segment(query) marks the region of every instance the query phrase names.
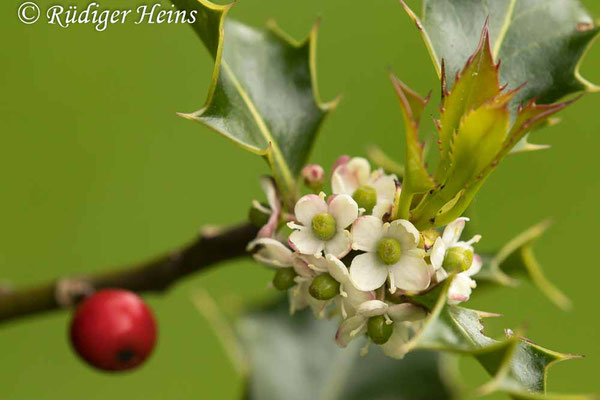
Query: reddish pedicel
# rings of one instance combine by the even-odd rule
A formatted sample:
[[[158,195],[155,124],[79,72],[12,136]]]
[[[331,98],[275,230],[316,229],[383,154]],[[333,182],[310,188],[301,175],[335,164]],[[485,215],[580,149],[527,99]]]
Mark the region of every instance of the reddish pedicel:
[[[157,331],[156,324],[151,311],[141,298],[134,293],[125,290],[115,289],[100,290],[86,299],[78,306],[71,324],[71,341],[78,354],[91,365],[99,369],[110,371],[117,371],[131,369],[144,362],[152,352],[156,341]]]

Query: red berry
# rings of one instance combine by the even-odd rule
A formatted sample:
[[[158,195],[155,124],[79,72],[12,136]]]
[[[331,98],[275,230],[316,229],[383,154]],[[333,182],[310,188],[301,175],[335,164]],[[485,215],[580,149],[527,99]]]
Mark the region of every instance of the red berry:
[[[114,371],[130,369],[140,364],[151,354],[155,344],[157,333],[156,323],[151,311],[139,296],[129,291],[116,289],[108,289],[99,291],[87,298],[78,306],[71,324],[71,341],[78,354],[91,365],[102,370]]]

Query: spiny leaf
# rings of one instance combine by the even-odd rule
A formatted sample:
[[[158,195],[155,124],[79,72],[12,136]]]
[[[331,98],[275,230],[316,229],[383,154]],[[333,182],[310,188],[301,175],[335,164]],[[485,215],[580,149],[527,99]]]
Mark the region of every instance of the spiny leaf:
[[[491,44],[494,57],[502,61],[501,82],[514,88],[526,82],[526,86],[513,101],[513,107],[536,97],[542,103],[550,103],[574,92],[587,91],[600,91],[599,87],[585,80],[579,73],[581,60],[600,29],[578,0],[499,0],[489,1],[467,0],[424,0],[421,20],[401,0],[410,16],[416,24],[431,55],[436,70],[441,77],[442,58],[448,72],[448,87],[453,86],[453,74],[461,69],[476,44],[477,36],[485,19],[489,16]]]
[[[492,283],[505,286],[514,286],[518,284],[517,276],[525,276],[554,303],[562,309],[568,309],[572,306],[569,298],[565,295],[545,277],[540,266],[533,253],[533,243],[548,229],[550,221],[543,221],[518,235],[504,246],[496,253],[492,255],[484,255],[482,270],[474,277],[480,284]]]
[[[449,157],[449,168],[446,172],[446,176],[441,186],[430,194],[412,214],[412,220],[419,228],[431,225],[445,225],[461,215],[468,204],[463,199],[470,184],[473,180],[479,177],[486,167],[495,161],[504,144],[506,133],[509,128],[509,112],[506,104],[490,102],[466,114],[463,118],[452,140]]]
[[[414,301],[430,309],[430,314],[422,329],[407,343],[401,351],[412,351],[418,349],[438,350],[474,356],[493,378],[477,391],[481,394],[500,392],[506,393],[515,398],[532,399],[536,398],[545,399],[555,398],[551,396],[546,396],[547,369],[554,363],[576,357],[551,351],[515,335],[510,335],[502,341],[497,341],[484,335],[481,319],[489,314],[447,304],[447,293],[454,277],[449,277],[445,283],[439,285],[427,294],[413,297]]]
[[[405,172],[403,182],[402,191],[399,200],[399,204],[393,208],[398,214],[392,215],[392,219],[399,218],[408,219],[410,207],[414,194],[423,193],[434,187],[434,183],[425,166],[423,152],[423,145],[419,142],[418,134],[420,119],[424,109],[428,102],[430,97],[422,98],[390,73],[390,77],[400,103],[405,123],[406,150],[405,163]]]
[[[447,171],[450,166],[450,149],[453,137],[464,115],[481,106],[486,102],[498,96],[501,90],[498,79],[498,67],[494,62],[491,50],[487,22],[482,32],[479,44],[472,56],[465,58],[466,62],[459,75],[457,71],[456,83],[450,92],[447,92],[445,74],[443,78],[443,96],[440,121],[440,163],[435,175],[436,181],[441,182],[446,176]]]
[[[266,29],[255,29],[225,17],[232,5],[221,6],[213,4],[206,0],[171,0],[179,8],[189,11],[196,10],[198,17],[192,26],[215,60],[215,65],[209,95],[203,108],[193,113],[181,115],[189,119],[203,123],[247,150],[265,157],[269,163],[281,191],[290,204],[297,192],[297,178],[302,167],[306,162],[318,129],[328,112],[335,106],[335,102],[325,104],[320,101],[316,87],[315,56],[317,24],[312,30],[308,38],[302,42],[296,42],[284,34],[271,22]]]
[[[374,400],[395,399],[410,400],[431,399],[448,400],[456,398],[448,380],[444,367],[446,359],[437,352],[419,351],[409,355],[401,361],[385,357],[379,349],[373,349],[364,357],[360,357],[361,340],[356,340],[344,349],[337,348],[332,340],[337,326],[335,321],[316,320],[311,312],[305,311],[290,316],[285,300],[276,304],[247,314],[239,322],[238,327],[250,364],[250,374],[248,380],[247,399],[266,400],[304,400],[308,399],[327,400]]]

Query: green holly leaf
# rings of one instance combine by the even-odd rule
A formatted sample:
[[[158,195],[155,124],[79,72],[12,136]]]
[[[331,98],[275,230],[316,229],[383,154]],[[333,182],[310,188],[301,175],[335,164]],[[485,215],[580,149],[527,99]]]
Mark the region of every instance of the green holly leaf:
[[[281,31],[271,21],[265,29],[257,29],[225,17],[232,5],[220,6],[205,0],[171,0],[179,9],[198,12],[196,21],[191,25],[214,58],[215,64],[209,95],[204,106],[196,112],[182,115],[187,118],[204,124],[247,150],[265,157],[271,167],[279,187],[289,204],[297,194],[297,178],[307,159],[318,130],[325,117],[336,105],[336,101],[326,104],[320,101],[316,85],[315,56],[317,24],[312,30],[307,39],[301,42],[296,42]]]
[[[390,77],[400,103],[405,123],[406,150],[402,192],[392,213],[392,219],[398,218],[409,219],[409,212],[414,194],[424,193],[434,187],[434,182],[427,170],[425,165],[423,152],[424,148],[418,137],[419,125],[421,116],[429,100],[429,96],[424,99],[390,73]]]
[[[489,284],[508,286],[515,286],[519,284],[518,277],[523,277],[531,282],[555,304],[563,309],[569,309],[572,305],[568,297],[546,278],[533,252],[533,246],[535,242],[549,227],[551,221],[543,221],[518,235],[494,254],[484,254],[482,269],[475,277],[480,287]]]
[[[505,393],[516,399],[587,399],[587,396],[578,396],[546,395],[547,369],[557,362],[579,357],[571,355],[559,353],[541,347],[507,330],[507,338],[499,341],[486,336],[483,332],[482,318],[496,315],[447,304],[447,293],[452,282],[452,276],[445,283],[441,284],[425,295],[413,297],[412,301],[416,302],[428,308],[431,312],[423,327],[410,341],[405,344],[401,351],[411,351],[422,349],[443,351],[473,356],[493,378],[489,382],[477,389],[476,394],[482,395],[496,392]]]
[[[247,314],[238,323],[242,343],[249,360],[250,370],[246,399],[275,400],[337,399],[344,400],[378,400],[393,399],[412,400],[429,399],[448,400],[457,398],[448,376],[449,370],[445,367],[447,359],[439,353],[428,351],[420,351],[409,354],[401,361],[386,357],[378,348],[372,348],[366,356],[359,355],[361,344],[358,339],[342,350],[335,346],[334,340],[337,324],[335,320],[317,320],[308,310],[290,316],[286,301],[281,301],[276,304]]]
[[[594,38],[599,34],[600,28],[578,0],[500,0],[488,1],[466,0],[424,0],[421,19],[404,4],[409,15],[415,22],[428,48],[438,75],[442,76],[442,59],[445,63],[449,89],[454,83],[454,74],[461,70],[477,44],[478,35],[488,17],[493,58],[503,61],[499,80],[512,89],[526,83],[525,87],[514,98],[513,105],[536,98],[541,103],[550,103],[572,93],[584,91],[600,91],[600,87],[592,84],[584,79],[579,72],[581,61]]]
[[[524,106],[519,106],[511,117],[510,104],[523,88],[508,90],[499,85],[499,65],[494,63],[488,25],[483,28],[478,46],[463,68],[456,76],[452,89],[448,90],[444,74],[442,80],[442,91],[443,95],[440,119],[436,124],[439,135],[440,162],[434,175],[435,187],[424,194],[414,209],[404,213],[420,229],[433,228],[444,225],[461,216],[485,181],[501,161],[514,150],[521,151],[531,150],[535,147],[525,141],[528,133],[549,123],[551,117],[574,101],[545,105],[537,105],[533,100]]]

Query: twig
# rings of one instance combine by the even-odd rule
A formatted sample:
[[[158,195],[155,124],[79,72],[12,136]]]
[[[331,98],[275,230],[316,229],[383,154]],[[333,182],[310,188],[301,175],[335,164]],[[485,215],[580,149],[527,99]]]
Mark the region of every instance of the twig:
[[[63,308],[77,301],[64,301],[65,293],[59,291],[64,287],[80,286],[96,290],[104,288],[122,288],[137,292],[163,292],[178,280],[196,272],[201,271],[217,263],[246,255],[245,246],[257,235],[257,229],[248,223],[224,229],[205,229],[194,242],[159,258],[136,265],[95,275],[63,278],[50,283],[28,288],[0,291],[0,323],[13,319]],[[65,284],[65,280],[70,282],[78,285]],[[68,293],[67,296],[76,296],[76,293]]]

